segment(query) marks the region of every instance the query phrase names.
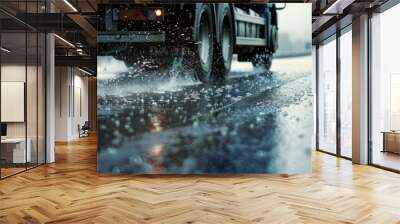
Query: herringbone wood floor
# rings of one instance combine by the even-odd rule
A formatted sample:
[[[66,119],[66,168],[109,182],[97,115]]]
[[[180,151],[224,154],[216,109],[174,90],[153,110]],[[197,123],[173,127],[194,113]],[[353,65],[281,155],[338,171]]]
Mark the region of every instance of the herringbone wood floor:
[[[40,167],[10,178],[0,181],[0,223],[164,223],[211,223],[215,224],[226,223],[387,223],[400,223],[400,175],[371,167],[354,165],[348,161],[320,153],[313,153],[313,175],[277,176],[260,175],[256,176],[118,176],[99,176],[96,172],[96,139],[91,137],[67,144],[57,144],[57,163]]]

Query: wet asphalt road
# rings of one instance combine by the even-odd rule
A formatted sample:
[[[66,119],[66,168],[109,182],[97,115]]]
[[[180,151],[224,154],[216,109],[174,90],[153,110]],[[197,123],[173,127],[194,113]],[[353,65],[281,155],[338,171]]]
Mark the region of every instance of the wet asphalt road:
[[[222,84],[203,84],[191,78],[190,69],[180,67],[179,60],[170,67],[160,71],[144,71],[133,68],[106,78],[99,72],[98,122],[99,128],[99,140],[98,169],[100,173],[150,174],[237,173],[302,173],[311,171],[311,138],[313,126],[313,100],[309,57],[293,59],[276,59],[271,73],[244,63],[235,63],[228,79]]]

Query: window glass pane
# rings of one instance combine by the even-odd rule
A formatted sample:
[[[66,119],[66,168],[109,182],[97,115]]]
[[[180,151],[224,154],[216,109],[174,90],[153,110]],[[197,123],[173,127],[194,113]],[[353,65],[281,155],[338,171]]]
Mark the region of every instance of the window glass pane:
[[[38,133],[39,129],[38,122],[38,111],[39,113],[38,103],[39,91],[38,93],[39,77],[39,43],[39,34],[37,30],[31,29],[27,27],[27,52],[28,56],[27,65],[27,78],[26,85],[27,91],[26,95],[27,113],[27,141],[30,146],[30,160],[27,164],[28,168],[34,167],[38,165],[39,154],[38,153]],[[41,4],[37,1],[33,1],[31,2],[27,2],[26,12],[30,14],[29,20],[34,23],[38,23],[38,16],[33,16],[31,15],[40,12],[40,8]]]
[[[398,55],[400,51],[400,45],[397,43],[400,38],[400,34],[397,29],[392,28],[397,27],[400,20],[400,5],[397,5],[392,8],[380,14],[375,15],[372,19],[372,78],[371,82],[372,88],[372,95],[371,99],[372,109],[371,113],[372,119],[372,162],[378,165],[398,170],[400,170],[400,113],[399,109],[400,95],[400,64],[398,59]]]
[[[318,90],[319,110],[319,125],[318,129],[319,139],[319,149],[332,153],[336,153],[336,41],[335,39],[323,45],[318,48],[318,60],[319,64],[318,69],[318,78],[319,86]]]
[[[314,151],[317,147],[316,146],[316,136],[317,127],[316,129],[317,121],[317,114],[316,106],[317,106],[316,102],[317,92],[316,94],[317,76],[317,70],[316,72],[317,66],[316,64],[317,60],[317,55],[316,51],[317,49],[315,45],[313,45],[312,48],[312,83],[313,101],[314,112],[313,117],[314,124],[313,131],[312,144],[312,148]]]
[[[15,0],[17,1],[0,1],[0,7],[6,9],[11,14],[0,13],[0,34],[1,56],[0,60],[1,72],[1,107],[2,139],[0,147],[0,164],[1,178],[23,171],[45,161],[45,86],[45,77],[44,73],[45,57],[45,35],[37,30],[21,21],[27,21],[39,18],[33,15],[29,16],[26,12],[31,14],[44,12],[44,0],[36,1]]]
[[[37,121],[38,123],[37,116],[38,116],[37,109],[37,89],[38,91],[37,84],[37,75],[38,71],[37,64],[38,60],[37,53],[38,38],[36,32],[28,32],[27,34],[28,42],[27,40],[28,46],[27,79],[26,84],[27,92],[26,97],[27,109],[27,139],[31,151],[30,156],[30,160],[28,163],[28,168],[33,167],[37,165],[37,156],[38,158],[37,149],[37,134],[38,130]]]
[[[350,31],[341,35],[340,40],[340,70],[341,68],[340,77],[340,113],[341,127],[341,155],[351,158],[352,156],[352,32]]]
[[[2,129],[1,152],[1,171],[2,177],[8,176],[25,170],[26,162],[30,160],[30,144],[26,140],[25,98],[26,84],[26,32],[8,32],[2,29],[1,38],[1,46],[3,50],[1,50],[1,119]]]

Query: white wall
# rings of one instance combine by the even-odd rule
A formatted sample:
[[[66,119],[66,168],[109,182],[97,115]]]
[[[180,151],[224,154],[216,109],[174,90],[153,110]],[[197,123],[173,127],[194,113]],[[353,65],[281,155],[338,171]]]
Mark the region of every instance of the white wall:
[[[67,141],[79,138],[78,125],[83,125],[85,121],[88,121],[88,78],[81,72],[78,69],[70,67],[56,67],[56,76],[55,107],[55,124],[56,128],[55,137],[55,141]]]
[[[25,67],[25,63],[24,65],[16,64],[3,64],[1,68],[1,81],[4,82],[14,82],[14,81],[27,83],[25,79],[26,73],[27,70],[30,75],[36,68],[32,66]],[[25,130],[26,122],[7,122],[7,133],[8,137],[25,137]],[[27,95],[29,97],[36,97],[36,90],[33,92],[28,92]],[[31,114],[28,114],[28,120],[29,122],[35,119],[31,118]],[[9,108],[1,108],[1,110],[6,110]],[[29,103],[33,100],[27,99]],[[34,114],[34,115],[36,119],[36,114]],[[30,128],[33,125],[29,125]],[[35,73],[36,75],[36,70]]]
[[[77,106],[75,106],[75,117],[74,124],[73,122],[74,127],[77,127],[78,124],[82,125],[87,121],[89,120],[89,108],[88,110],[89,105],[88,98],[89,94],[88,89],[88,77],[84,76],[83,77],[81,72],[79,75],[75,75],[74,86],[75,84],[75,103],[77,99],[78,100],[76,96],[77,96],[77,92],[78,88],[81,92],[80,95],[81,95],[80,99],[81,103],[81,112],[77,110]],[[78,136],[78,129],[74,128],[73,132],[75,136]]]
[[[9,64],[7,65],[2,65],[1,68],[1,81],[14,81],[25,82],[25,78],[26,70],[25,63],[24,65],[14,64]],[[10,122],[12,123],[7,123],[7,137],[25,137],[25,122]],[[1,108],[1,110],[7,110],[7,108]]]
[[[25,63],[4,63],[1,67],[1,82],[24,82],[26,85],[26,107],[25,104],[20,109],[22,114],[26,112],[26,120],[19,122],[5,122],[7,125],[7,138],[24,138],[26,135],[29,140],[32,153],[32,161],[35,162],[38,157],[40,163],[44,163],[45,137],[45,129],[44,102],[45,98],[44,93],[44,76],[41,66],[37,67],[31,65],[25,66]],[[13,113],[13,111],[6,111],[9,110],[13,110],[13,108],[7,107],[2,107],[1,109],[3,113]],[[2,98],[7,98],[7,95],[2,95]],[[21,94],[24,94],[24,90],[22,90]]]
[[[69,127],[68,123],[69,111],[69,104],[68,102],[69,98],[68,94],[69,90],[70,79],[69,75],[69,68],[65,67],[56,67],[55,70],[55,141],[64,141],[68,140]]]

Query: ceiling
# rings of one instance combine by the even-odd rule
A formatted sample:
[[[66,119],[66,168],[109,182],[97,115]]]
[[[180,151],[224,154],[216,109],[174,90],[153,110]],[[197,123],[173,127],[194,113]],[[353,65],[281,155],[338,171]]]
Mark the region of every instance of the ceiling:
[[[51,3],[46,5],[44,0],[0,0],[0,23],[2,31],[14,33],[25,31],[27,27],[31,30],[45,31],[57,33],[62,39],[56,37],[56,53],[58,56],[65,56],[76,57],[80,60],[75,61],[90,59],[91,63],[96,60],[96,50],[97,46],[96,39],[97,33],[96,29],[97,23],[97,5],[99,4],[128,2],[126,0],[47,0]],[[314,44],[335,32],[337,24],[346,25],[346,18],[351,24],[351,18],[361,13],[377,7],[388,1],[386,0],[288,0],[284,2],[299,2],[312,3],[312,34]],[[11,34],[4,37],[10,39],[5,41],[15,45],[16,50],[22,40],[15,38],[14,39]],[[263,3],[266,1],[260,0],[249,0],[253,3]],[[269,2],[283,2],[278,0],[272,0]],[[95,70],[95,65],[90,66]],[[52,13],[46,13],[50,11],[52,7]],[[73,47],[67,43],[73,43]],[[32,51],[28,47],[28,52]],[[20,51],[15,50],[15,54]],[[82,60],[82,55],[86,58]],[[143,2],[152,2],[150,1],[140,1]],[[136,0],[131,2],[140,2]],[[78,53],[76,49],[80,49]]]
[[[356,17],[363,13],[371,12],[377,8],[381,6],[391,0],[309,0],[308,2],[312,3],[313,13],[312,21],[313,43],[316,44],[330,36],[335,33],[337,29],[341,29],[351,24],[353,17]]]

